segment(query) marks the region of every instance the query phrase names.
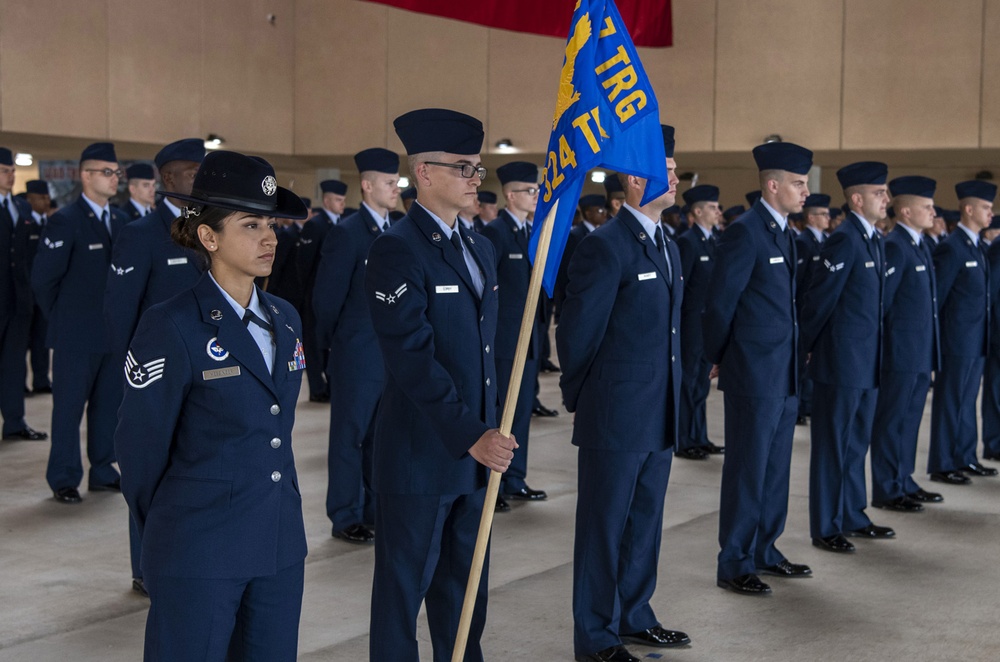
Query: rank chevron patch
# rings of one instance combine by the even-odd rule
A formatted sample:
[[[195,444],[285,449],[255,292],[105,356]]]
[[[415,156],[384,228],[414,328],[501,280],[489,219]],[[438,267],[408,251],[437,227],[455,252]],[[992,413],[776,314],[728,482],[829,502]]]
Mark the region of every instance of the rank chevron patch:
[[[135,359],[130,349],[127,354],[124,368],[125,376],[130,387],[137,389],[143,389],[163,377],[165,365],[165,357],[158,358],[148,362],[141,364]]]
[[[400,286],[392,293],[387,294],[377,291],[375,293],[376,299],[389,305],[394,304],[407,290],[407,285],[405,283]]]

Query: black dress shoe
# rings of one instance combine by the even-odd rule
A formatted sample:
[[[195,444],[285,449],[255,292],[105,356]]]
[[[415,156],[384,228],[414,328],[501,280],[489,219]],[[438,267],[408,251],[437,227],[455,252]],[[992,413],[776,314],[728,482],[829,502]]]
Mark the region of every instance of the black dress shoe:
[[[52,390],[51,386],[42,386],[40,387],[34,387],[32,392],[35,394],[51,394]]]
[[[828,551],[838,553],[852,553],[856,551],[855,546],[847,540],[843,535],[837,534],[837,535],[821,538],[813,538],[812,541],[813,546]]]
[[[510,512],[511,508],[510,504],[504,499],[503,495],[498,494],[495,506],[495,512],[500,513]]]
[[[330,403],[330,393],[322,393],[318,394],[310,395],[309,400],[310,402],[323,403]]]
[[[801,415],[797,417],[796,421],[796,425],[803,426],[808,424],[808,421],[806,416],[801,416]]]
[[[104,484],[88,484],[88,491],[93,492],[105,492],[109,491],[116,492],[121,492],[120,478],[110,483]]]
[[[952,471],[935,472],[930,474],[930,480],[934,482],[940,482],[953,485],[963,485],[970,484],[972,480],[959,471],[952,470]]]
[[[998,470],[994,468],[988,468],[978,462],[974,462],[966,466],[960,468],[961,472],[974,474],[978,476],[987,477],[998,476]]]
[[[375,536],[374,532],[361,524],[355,524],[340,530],[336,530],[331,533],[333,537],[355,544],[373,544]]]
[[[770,575],[789,578],[798,578],[811,576],[812,572],[808,565],[800,564],[795,564],[790,562],[785,559],[774,565],[758,569],[759,573]]]
[[[133,578],[132,583],[132,590],[136,592],[142,596],[142,597],[149,598],[148,592],[145,588],[144,583],[142,578]]]
[[[534,406],[532,413],[533,415],[541,417],[555,417],[559,415],[558,411],[554,409],[550,409],[546,407],[540,403],[539,403]]]
[[[939,503],[943,502],[943,496],[938,493],[929,492],[919,487],[918,490],[907,495],[912,500],[923,503]]]
[[[686,646],[691,643],[689,636],[683,632],[665,629],[658,625],[639,632],[626,634],[620,634],[620,638],[624,641],[630,643],[655,647],[668,648],[673,648]]]
[[[66,487],[54,490],[54,497],[57,502],[69,504],[77,504],[82,502],[82,499],[78,490],[72,487]]]
[[[733,579],[717,579],[717,586],[739,594],[755,596],[762,596],[771,594],[771,589],[769,585],[763,582],[754,574],[747,574]]]
[[[983,459],[994,461],[1000,461],[1000,453],[983,453]]]
[[[907,496],[903,496],[885,501],[872,501],[872,507],[900,512],[918,512],[923,511],[923,506],[917,501]]]
[[[577,662],[642,662],[634,656],[622,645],[617,645],[592,654],[574,657]]]
[[[724,454],[725,450],[724,446],[718,446],[711,442],[707,443],[707,444],[700,447],[706,454],[713,455]]]
[[[886,539],[895,537],[895,532],[892,528],[870,524],[863,528],[845,532],[846,536],[874,539]]]
[[[708,452],[699,447],[692,447],[676,451],[674,455],[679,458],[691,460],[706,460],[709,456]]]
[[[559,366],[553,363],[550,360],[546,360],[541,367],[541,371],[547,373],[557,373],[561,372]]]
[[[538,501],[547,499],[547,493],[542,490],[535,490],[525,485],[525,486],[516,490],[503,489],[503,496],[505,499],[529,501]]]
[[[34,430],[27,426],[19,431],[2,435],[4,440],[27,441],[35,441],[46,440],[48,437],[47,433]]]

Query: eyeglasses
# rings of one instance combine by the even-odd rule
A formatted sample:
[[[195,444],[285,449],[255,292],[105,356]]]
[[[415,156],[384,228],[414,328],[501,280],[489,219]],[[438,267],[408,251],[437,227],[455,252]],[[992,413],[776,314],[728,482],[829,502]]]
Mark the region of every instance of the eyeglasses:
[[[478,175],[480,181],[485,180],[488,170],[482,166],[476,166],[471,164],[432,162],[423,162],[429,165],[444,167],[461,170],[461,175],[463,178],[470,179]]]
[[[529,187],[531,188],[514,190],[510,192],[517,193],[526,193],[530,196],[536,195],[539,191],[539,188],[535,187]]]
[[[85,169],[86,172],[94,172],[102,174],[105,177],[109,178],[113,176],[120,178],[123,174],[123,171],[120,169],[102,168],[104,169]]]

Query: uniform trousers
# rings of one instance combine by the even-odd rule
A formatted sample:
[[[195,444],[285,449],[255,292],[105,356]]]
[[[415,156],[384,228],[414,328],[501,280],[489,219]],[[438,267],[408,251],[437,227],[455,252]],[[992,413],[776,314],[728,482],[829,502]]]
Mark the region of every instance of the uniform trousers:
[[[50,358],[49,349],[46,345],[46,338],[48,326],[46,318],[40,308],[36,305],[33,312],[29,335],[30,364],[32,375],[32,390],[52,388],[49,376],[50,366]]]
[[[982,431],[983,445],[983,456],[995,458],[1000,457],[1000,352],[991,350],[985,362],[983,379],[982,410],[983,427]]]
[[[757,568],[773,566],[786,558],[776,547],[776,542],[784,530],[788,505],[790,462],[798,399],[794,396],[767,398],[739,396],[724,393],[725,427],[725,456],[722,472],[717,579],[728,580],[757,572]]]
[[[378,493],[376,500],[375,566],[370,623],[370,661],[418,662],[417,619],[421,604],[426,598],[426,609],[435,662],[447,662],[451,659],[486,493],[485,487],[467,495],[427,495]],[[480,640],[485,625],[488,593],[489,554],[487,550],[464,657],[465,662],[483,662]]]
[[[975,462],[978,439],[976,403],[984,368],[985,357],[968,357],[944,354],[942,358],[942,365],[935,378],[931,417],[931,433],[928,463],[928,474],[955,470]]]
[[[83,475],[80,447],[80,426],[85,407],[87,416],[87,453],[90,466],[88,483],[98,485],[111,484],[120,478],[112,464],[114,460],[114,433],[117,426],[117,414],[123,395],[123,363],[112,353],[81,353],[56,349],[53,353],[53,398],[51,447],[46,476],[49,485],[54,491],[62,488],[79,486]]]
[[[303,588],[304,561],[300,561],[270,576],[230,579],[202,579],[165,577],[147,574],[144,581],[151,598],[145,634],[144,661],[150,662],[294,662],[296,658]]]
[[[798,416],[803,417],[810,417],[812,414],[812,406],[814,386],[812,379],[808,376],[807,361],[807,354],[802,349],[799,359],[799,371],[798,398],[799,402],[798,407]]]
[[[528,459],[529,435],[530,424],[534,405],[539,367],[538,359],[526,360],[519,390],[511,431],[519,447],[514,450],[514,456],[508,469],[502,476],[502,492],[511,492],[527,487],[525,483]],[[501,403],[504,403],[509,386],[513,362],[505,359],[496,359],[496,365],[499,395]]]
[[[302,340],[304,356],[306,363],[306,375],[309,387],[310,397],[329,394],[328,376],[326,374],[328,351],[320,348],[316,330],[316,319],[314,315],[310,298],[301,309],[302,329]]]
[[[865,461],[869,448],[878,390],[846,387],[815,382],[813,414],[811,422],[810,488],[809,492],[810,530],[812,538],[824,538],[867,527],[872,522],[864,512],[867,505]]]
[[[678,418],[678,431],[677,450],[708,446],[706,403],[711,384],[709,376],[712,366],[703,353],[696,357],[684,357]]]
[[[649,603],[656,586],[665,496],[672,460],[672,449],[655,452],[630,452],[604,449],[580,448],[578,455],[578,496],[575,531],[573,583],[574,649],[577,656],[592,654],[621,643],[620,634],[629,634],[660,625]]]
[[[330,380],[331,405],[328,462],[328,484],[326,509],[334,531],[339,531],[356,524],[372,525],[374,521],[374,497],[371,484],[374,417],[383,388],[383,381],[357,381],[349,384],[335,376]],[[332,360],[329,374],[333,375]]]
[[[4,435],[18,432],[26,428],[25,413],[25,394],[26,370],[25,355],[29,342],[30,314],[15,312],[8,320],[0,320],[0,413],[3,419],[2,431]]]
[[[915,492],[920,489],[912,477],[914,471],[919,429],[930,384],[930,373],[883,372],[880,381],[871,440],[872,502],[886,502]]]

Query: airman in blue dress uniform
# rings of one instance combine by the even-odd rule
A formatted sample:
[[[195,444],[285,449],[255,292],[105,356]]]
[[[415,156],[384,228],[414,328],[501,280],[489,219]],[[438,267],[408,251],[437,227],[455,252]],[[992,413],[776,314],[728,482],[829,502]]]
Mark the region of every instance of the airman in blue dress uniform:
[[[515,439],[502,436],[496,428],[499,404],[494,345],[497,326],[497,256],[490,241],[466,233],[457,226],[457,213],[468,205],[486,173],[479,160],[484,134],[481,121],[449,109],[426,109],[407,112],[393,122],[408,155],[409,171],[419,193],[408,214],[372,243],[366,273],[366,289],[373,323],[386,367],[386,383],[377,413],[374,442],[374,486],[376,493],[375,569],[371,610],[370,653],[371,661],[417,662],[416,620],[425,599],[435,662],[450,661],[485,497],[488,470],[505,471],[514,455]],[[477,596],[464,659],[469,662],[483,661],[480,639],[485,624],[488,575],[487,555]]]
[[[145,163],[136,163],[125,169],[128,182],[129,199],[121,209],[127,216],[130,222],[150,214],[154,209],[156,190],[156,176],[152,165]]]
[[[275,245],[274,217],[304,218],[308,212],[296,195],[276,185],[273,169],[265,160],[220,150],[205,157],[189,195],[171,192],[185,207],[172,229],[173,237],[211,265],[194,287],[144,312],[124,362],[126,386],[115,437],[124,494],[141,541],[143,577],[151,599],[145,637],[145,660],[269,661],[293,662],[296,652],[306,545],[300,493],[291,447],[295,408],[304,368],[300,318],[291,305],[254,287],[254,278],[268,275]]]
[[[990,307],[990,344],[984,369],[982,407],[983,428],[982,432],[983,448],[983,458],[1000,462],[1000,306],[995,303]],[[1000,241],[993,239],[986,252],[989,266],[990,296],[991,303],[1000,301]],[[994,215],[989,227],[993,230],[1000,230],[1000,215]]]
[[[32,373],[31,386],[32,394],[51,394],[50,367],[49,349],[45,344],[47,332],[47,324],[45,316],[32,295],[33,309],[29,337],[30,364]],[[30,206],[34,228],[27,234],[29,279],[28,288],[30,293],[30,269],[41,243],[41,235],[48,221],[48,217],[52,212],[52,202],[48,182],[44,180],[31,180],[26,183],[26,198]]]
[[[685,633],[662,628],[649,602],[655,590],[665,496],[676,438],[681,381],[679,336],[684,282],[677,245],[665,235],[659,222],[662,210],[673,204],[676,191],[673,127],[664,126],[663,131],[670,189],[645,206],[640,206],[647,180],[631,175],[619,175],[626,197],[617,216],[585,237],[574,252],[569,267],[566,296],[556,338],[562,372],[560,385],[567,410],[576,413],[572,442],[579,448],[578,495],[575,529],[573,587],[574,643],[575,659],[597,662],[637,662],[622,642],[661,647],[683,646],[691,642]]]
[[[717,585],[742,595],[770,594],[772,588],[758,578],[758,572],[784,577],[804,577],[812,574],[808,566],[792,563],[775,547],[787,517],[791,451],[797,408],[797,359],[798,328],[795,285],[796,249],[786,222],[789,214],[800,212],[807,196],[807,175],[812,165],[812,152],[792,143],[767,143],[752,150],[760,175],[762,192],[749,211],[727,227],[717,246],[703,320],[705,352],[711,362],[719,366],[719,389],[724,392],[726,453],[722,472]]]
[[[796,285],[798,313],[801,317],[804,294],[808,289],[811,278],[820,263],[820,252],[827,235],[825,233],[830,223],[830,196],[820,193],[813,193],[808,196],[803,208],[805,227],[796,238],[797,263],[796,270]],[[807,364],[807,352],[800,342],[798,354],[799,364],[799,402],[797,424],[805,425],[808,417],[812,415],[812,402],[813,384],[808,375]]]
[[[369,304],[364,290],[365,272],[369,249],[376,238],[389,229],[389,210],[394,209],[398,200],[399,156],[384,148],[369,148],[354,156],[361,180],[362,202],[360,210],[329,229],[321,249],[312,301],[320,347],[329,350],[328,376],[332,404],[330,418],[326,512],[332,524],[332,536],[354,543],[373,543],[374,505],[371,483],[372,438],[375,414],[385,381],[385,370],[369,311]]]
[[[103,310],[103,297],[107,281],[113,245],[126,221],[124,213],[110,206],[109,201],[116,192],[120,173],[113,144],[94,143],[83,150],[80,162],[82,193],[74,203],[61,209],[50,218],[32,268],[31,284],[39,305],[48,317],[48,344],[53,350],[52,368],[53,378],[52,443],[46,477],[57,501],[64,503],[79,503],[81,498],[77,488],[83,476],[80,448],[80,425],[85,407],[87,415],[87,452],[90,465],[88,484],[90,491],[118,491],[120,475],[111,464],[115,461],[113,439],[117,411],[122,395],[120,364],[112,350]]]

